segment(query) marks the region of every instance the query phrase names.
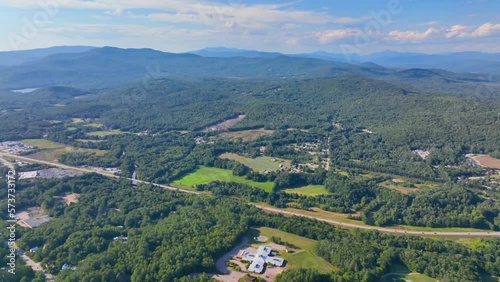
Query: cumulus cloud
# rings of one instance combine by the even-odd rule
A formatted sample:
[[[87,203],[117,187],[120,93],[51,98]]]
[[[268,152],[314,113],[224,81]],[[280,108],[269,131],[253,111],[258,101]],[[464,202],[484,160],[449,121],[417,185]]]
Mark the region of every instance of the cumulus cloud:
[[[432,28],[429,28],[425,31],[419,32],[421,31],[402,31],[396,30],[389,32],[389,38],[400,41],[421,41],[437,34],[440,33],[440,29],[435,28],[431,27]]]
[[[325,44],[330,43],[337,40],[340,40],[353,37],[357,35],[360,31],[359,30],[351,29],[338,29],[334,30],[326,30],[321,32],[317,32],[314,34],[318,37],[320,44]]]
[[[500,24],[486,23],[485,23],[472,32],[471,35],[473,37],[483,37],[495,35],[500,34]]]
[[[422,23],[416,25],[418,26],[435,26],[441,23],[439,22],[441,21],[427,21],[429,22],[426,22]]]
[[[446,38],[460,37],[464,37],[468,35],[471,28],[469,26],[459,25],[454,25],[449,29],[448,29],[446,34]]]

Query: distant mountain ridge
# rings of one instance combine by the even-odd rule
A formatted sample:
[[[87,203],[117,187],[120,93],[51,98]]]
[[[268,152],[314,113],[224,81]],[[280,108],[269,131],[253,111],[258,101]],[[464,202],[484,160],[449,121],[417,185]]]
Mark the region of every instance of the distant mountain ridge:
[[[500,97],[497,89],[500,84],[500,77],[469,73],[456,73],[438,69],[414,68],[408,69],[388,68],[372,62],[356,64],[297,56],[288,56],[277,53],[260,55],[258,57],[249,57],[246,51],[230,50],[232,54],[244,53],[248,56],[206,57],[189,53],[176,54],[163,52],[151,49],[123,49],[112,47],[91,48],[87,51],[79,53],[62,53],[54,54],[20,65],[5,67],[0,66],[0,90],[7,90],[29,88],[40,88],[54,86],[66,86],[85,89],[103,89],[117,87],[141,81],[145,83],[149,80],[163,78],[200,78],[271,79],[306,79],[350,75],[361,76],[403,85],[430,92],[448,93],[458,95],[470,95],[476,93],[481,96]],[[217,53],[225,51],[220,48]],[[259,55],[252,52],[252,56]]]
[[[483,73],[488,73],[500,75],[500,53],[465,52],[449,53],[428,54],[405,52],[384,51],[368,55],[346,54],[320,52],[293,54],[283,54],[272,52],[264,52],[251,50],[235,49],[221,47],[207,48],[196,51],[188,52],[206,57],[248,57],[263,58],[276,57],[280,55],[284,55],[294,57],[298,57],[357,64],[372,63],[386,67],[406,69],[413,68],[430,68],[443,69],[454,72]]]
[[[10,51],[6,51],[0,52],[0,66],[13,66],[35,61],[50,55],[65,53],[82,53],[90,50],[96,47],[84,46],[55,46],[57,47],[43,48],[30,50]]]

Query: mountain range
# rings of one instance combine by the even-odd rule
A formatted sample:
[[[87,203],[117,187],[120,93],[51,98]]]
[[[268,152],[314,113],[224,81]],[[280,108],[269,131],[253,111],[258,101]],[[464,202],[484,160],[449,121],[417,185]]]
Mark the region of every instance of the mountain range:
[[[165,77],[218,77],[244,79],[278,78],[283,79],[305,79],[323,77],[335,77],[345,75],[357,75],[412,86],[421,90],[433,92],[437,91],[462,95],[476,92],[479,88],[489,96],[498,96],[497,86],[500,81],[498,76],[481,73],[456,73],[446,70],[431,68],[408,68],[389,67],[372,62],[345,63],[332,55],[331,60],[325,59],[326,53],[310,57],[296,55],[290,56],[277,53],[267,53],[234,49],[214,48],[200,52],[176,54],[163,52],[151,49],[123,49],[112,47],[93,48],[89,47],[58,47],[45,50],[24,51],[25,57],[33,58],[21,64],[9,65],[13,60],[0,61],[0,89],[6,90],[55,86],[68,86],[86,89],[99,89],[116,87],[125,84]],[[467,53],[469,58],[476,57],[478,65],[484,56],[491,56],[490,64],[494,65],[497,54]],[[383,60],[388,64],[390,55],[379,54],[377,62]],[[14,52],[1,54],[7,58],[18,55]],[[458,54],[448,54],[446,58],[460,58]],[[37,59],[32,59],[43,54],[49,54]]]

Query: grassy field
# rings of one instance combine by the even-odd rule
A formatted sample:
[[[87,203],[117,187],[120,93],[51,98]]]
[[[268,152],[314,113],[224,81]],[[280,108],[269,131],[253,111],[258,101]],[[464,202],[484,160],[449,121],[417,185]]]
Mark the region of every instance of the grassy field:
[[[29,139],[25,140],[20,141],[28,145],[35,146],[42,150],[51,149],[55,149],[64,148],[66,145],[50,141],[51,140],[41,139]]]
[[[102,124],[96,123],[87,123],[89,124],[85,124],[82,126],[87,127],[98,128],[102,128],[103,126]]]
[[[269,244],[271,236],[280,237],[282,241],[287,242],[299,247],[299,249],[292,253],[287,253],[283,251],[279,253],[279,256],[284,258],[286,261],[287,268],[312,268],[324,273],[327,273],[335,270],[335,267],[315,254],[314,250],[316,245],[316,241],[285,232],[275,229],[264,227],[261,228],[253,229],[249,236],[250,242],[256,246]],[[269,241],[265,243],[257,243],[251,239],[258,236],[261,235],[268,237]]]
[[[324,195],[329,194],[329,191],[322,185],[310,185],[308,186],[283,190],[287,193],[293,193],[301,195],[311,196]]]
[[[415,183],[420,181],[417,180],[408,178],[398,177],[397,178],[393,178],[392,180],[385,181],[379,184],[380,185],[384,187],[389,189],[396,190],[404,194],[407,194],[418,191],[420,189],[428,189],[435,188],[439,187],[439,184],[430,182]],[[414,183],[415,188],[405,187],[405,184],[409,184],[410,183]]]
[[[254,158],[254,159],[236,154],[232,153],[225,153],[220,156],[220,158],[233,160],[241,163],[257,171],[275,171],[279,170],[279,164],[282,162],[285,168],[291,168],[291,161],[276,158],[266,157],[268,156]]]
[[[214,181],[233,182],[241,183],[264,189],[264,190],[268,192],[272,191],[274,184],[273,182],[256,182],[248,180],[243,177],[233,176],[231,171],[217,168],[207,167],[202,166],[202,167],[178,180],[174,181],[173,184],[178,186],[183,187],[189,188],[199,184],[206,184]]]
[[[384,275],[380,281],[383,282],[406,282],[410,281],[415,282],[434,282],[439,281],[435,279],[419,273],[412,273],[405,265],[401,264],[393,264],[387,274],[388,275]]]
[[[84,123],[84,120],[81,118],[72,118],[72,123],[76,124],[83,123]]]
[[[93,143],[97,143],[106,142],[106,140],[100,140],[84,139],[76,139],[76,141],[80,142],[89,143],[89,142]]]
[[[399,229],[411,231],[417,231],[438,232],[477,232],[492,231],[487,229],[466,228],[457,227],[445,228],[441,228],[423,227],[419,227],[404,225],[398,225],[400,226],[395,226],[391,228],[398,229]]]
[[[51,140],[39,139],[31,139],[27,140],[23,140],[22,142],[29,145],[38,147],[41,151],[29,156],[37,159],[47,161],[53,161],[59,159],[61,155],[66,153],[77,152],[82,152],[93,153],[99,156],[104,155],[107,151],[102,150],[77,148],[63,144],[50,141]]]
[[[407,274],[393,274],[385,276],[381,281],[382,282],[409,282],[407,281],[416,282],[435,282],[439,281],[435,279],[422,274],[416,273],[409,273]]]
[[[242,141],[249,141],[254,140],[262,136],[272,135],[275,132],[272,130],[256,129],[258,130],[254,130],[234,131],[221,133],[220,136],[227,139],[242,139]]]
[[[107,136],[121,134],[125,134],[125,132],[122,132],[118,130],[115,130],[111,131],[96,131],[88,133],[87,134],[87,135],[92,136],[98,136],[102,137]]]

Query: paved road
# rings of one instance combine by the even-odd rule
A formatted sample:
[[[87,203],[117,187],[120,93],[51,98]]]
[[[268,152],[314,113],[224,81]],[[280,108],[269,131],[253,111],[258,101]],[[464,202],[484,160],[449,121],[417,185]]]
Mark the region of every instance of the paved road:
[[[0,162],[2,163],[10,169],[14,170],[14,165],[10,162],[2,158],[1,157],[1,153],[0,155]]]
[[[256,207],[262,210],[275,213],[279,213],[285,215],[289,215],[309,218],[314,219],[334,225],[346,228],[354,228],[366,230],[377,230],[381,232],[395,234],[401,234],[423,236],[448,237],[500,237],[500,232],[448,232],[410,231],[372,226],[359,225],[324,219],[283,210],[275,208],[261,206],[257,204]],[[5,156],[10,157],[29,162],[45,164],[65,169],[89,173],[97,173],[109,177],[122,178],[107,172],[64,165],[63,164],[37,160],[32,158],[14,155],[0,152],[0,157]],[[136,182],[140,183],[153,185],[168,190],[194,194],[199,194],[199,192],[176,188],[166,185],[162,185],[145,181],[135,180]],[[128,180],[132,181],[133,179],[129,178]]]
[[[31,267],[35,272],[42,272],[44,275],[47,282],[55,281],[54,280],[54,278],[52,274],[43,272],[43,269],[40,264],[34,261],[30,258],[22,251],[17,248],[18,247],[14,245],[14,247],[16,251],[17,257],[22,259],[26,264],[26,265]],[[9,247],[7,241],[3,242]]]
[[[368,226],[346,223],[309,216],[287,211],[279,209],[256,205],[256,207],[262,210],[285,215],[289,215],[309,218],[346,228],[354,228],[368,230],[377,230],[384,233],[401,234],[411,235],[428,236],[457,237],[500,237],[500,232],[429,232],[400,230],[396,229],[386,228],[374,226]]]

